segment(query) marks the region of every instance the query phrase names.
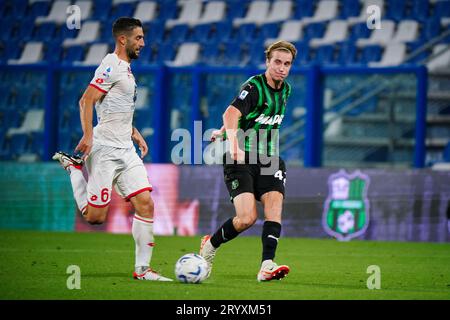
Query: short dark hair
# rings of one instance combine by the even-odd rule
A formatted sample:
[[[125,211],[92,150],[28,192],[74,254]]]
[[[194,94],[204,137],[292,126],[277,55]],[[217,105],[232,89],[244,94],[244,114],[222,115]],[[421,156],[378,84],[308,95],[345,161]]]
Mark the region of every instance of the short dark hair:
[[[127,17],[120,17],[113,23],[112,32],[112,33],[115,39],[116,38],[121,35],[125,33],[127,34],[133,30],[137,27],[141,27],[142,29],[142,24],[140,20],[138,19]]]

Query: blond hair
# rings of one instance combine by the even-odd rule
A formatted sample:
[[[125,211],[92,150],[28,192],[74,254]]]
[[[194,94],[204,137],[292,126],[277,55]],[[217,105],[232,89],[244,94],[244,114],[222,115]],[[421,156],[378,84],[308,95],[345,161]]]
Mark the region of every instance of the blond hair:
[[[267,59],[270,60],[271,57],[273,52],[278,50],[281,51],[290,52],[292,55],[292,60],[294,60],[297,54],[297,50],[293,44],[287,41],[281,40],[273,43],[269,45],[267,49],[265,50],[265,54]]]

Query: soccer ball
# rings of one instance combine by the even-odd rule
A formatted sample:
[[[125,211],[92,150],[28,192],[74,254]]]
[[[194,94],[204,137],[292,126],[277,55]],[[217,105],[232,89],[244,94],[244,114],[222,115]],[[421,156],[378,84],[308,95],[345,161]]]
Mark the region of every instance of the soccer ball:
[[[175,275],[177,279],[181,282],[186,283],[199,283],[205,280],[207,276],[207,272],[208,266],[207,262],[202,256],[192,253],[183,255],[176,263],[175,268]]]

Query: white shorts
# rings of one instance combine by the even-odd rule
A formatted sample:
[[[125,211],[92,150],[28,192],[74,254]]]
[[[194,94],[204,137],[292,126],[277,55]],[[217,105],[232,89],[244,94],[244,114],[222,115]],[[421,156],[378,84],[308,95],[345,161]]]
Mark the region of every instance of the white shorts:
[[[86,161],[86,167],[88,172],[87,195],[88,205],[99,208],[107,206],[111,199],[112,185],[117,193],[128,201],[132,197],[145,191],[152,191],[152,187],[148,179],[147,173],[142,160],[136,152],[134,147],[126,149],[122,148],[116,148],[108,146],[94,145],[90,154]]]

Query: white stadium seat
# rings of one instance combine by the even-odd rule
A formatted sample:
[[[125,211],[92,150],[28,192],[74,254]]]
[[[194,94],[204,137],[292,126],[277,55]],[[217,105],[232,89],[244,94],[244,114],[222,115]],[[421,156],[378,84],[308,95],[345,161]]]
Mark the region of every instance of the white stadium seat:
[[[38,24],[45,22],[54,22],[60,24],[66,22],[67,16],[66,9],[71,5],[71,1],[55,1],[52,6],[48,16],[44,17],[37,17],[35,21],[37,25]]]
[[[44,127],[44,110],[42,109],[33,109],[28,111],[25,115],[25,118],[22,124],[19,128],[10,128],[7,133],[8,137],[9,136],[16,134],[28,133],[38,131],[42,131]]]
[[[395,26],[395,22],[390,20],[381,20],[381,28],[373,30],[370,37],[367,39],[359,39],[356,44],[361,47],[361,46],[374,45],[387,45],[392,39],[394,34]]]
[[[20,58],[16,60],[12,59],[8,60],[8,64],[30,64],[40,62],[42,58],[43,54],[43,43],[41,42],[28,42],[25,46],[23,50]]]
[[[243,18],[235,18],[233,21],[233,25],[237,27],[243,24],[249,23],[262,24],[265,22],[269,13],[270,6],[270,2],[265,0],[255,0],[250,3],[246,16]]]
[[[323,38],[318,38],[310,40],[310,45],[313,47],[321,46],[322,45],[333,44],[340,41],[344,41],[348,35],[348,25],[347,21],[343,20],[332,20],[328,25],[327,29]]]
[[[134,14],[134,18],[138,19],[143,23],[149,22],[153,20],[155,17],[156,13],[157,3],[153,1],[142,1],[141,3],[140,1],[136,7]]]
[[[102,43],[98,43],[96,44],[91,45],[86,56],[85,60],[81,62],[75,63],[74,64],[88,65],[92,65],[99,66],[103,58],[107,55],[109,48],[108,44]]]
[[[403,43],[392,43],[388,45],[387,45],[384,51],[381,61],[377,62],[373,62],[369,63],[370,68],[371,67],[378,67],[397,66],[401,64],[405,59],[406,53],[406,45]]]
[[[284,21],[288,20],[291,17],[292,13],[292,9],[293,5],[292,1],[288,0],[278,0],[274,2],[273,2],[266,20],[265,19],[264,23],[270,23],[275,22]]]
[[[434,55],[443,52],[443,53],[436,57],[432,59],[427,63],[427,67],[430,72],[441,70],[449,70],[450,68],[450,45],[444,44],[439,44],[435,46],[434,45],[432,54]]]
[[[175,59],[171,62],[167,62],[168,65],[173,66],[185,66],[193,64],[198,60],[198,58],[200,50],[200,45],[197,43],[192,43],[186,42],[181,45],[180,46],[177,52]]]
[[[79,0],[75,2],[75,6],[76,5],[80,8],[81,18],[82,21],[87,19],[90,17],[92,9],[93,3],[92,1],[86,0]]]
[[[225,16],[226,9],[226,5],[224,1],[214,1],[206,3],[203,15],[201,17],[197,22],[197,24],[203,24],[217,22],[222,20]]]
[[[402,43],[407,42],[411,42],[417,39],[419,31],[419,25],[417,21],[411,20],[404,20],[399,23],[397,30],[394,36],[391,41],[391,42]]]
[[[171,19],[167,20],[166,25],[167,28],[171,28],[176,25],[180,24],[184,24],[195,25],[199,21],[202,10],[203,5],[201,1],[193,0],[188,0],[181,4],[182,8],[178,19]]]
[[[333,19],[337,16],[339,6],[339,2],[336,0],[321,0],[318,4],[315,12],[313,16],[311,17],[304,17],[302,20],[303,23],[306,24],[325,21]]]
[[[77,37],[73,39],[71,38],[65,39],[63,43],[63,46],[68,46],[85,44],[96,40],[99,34],[100,28],[100,22],[94,21],[88,21],[90,22],[86,22],[82,23],[81,28],[79,32]]]
[[[277,40],[284,40],[294,42],[300,40],[302,37],[302,22],[298,20],[291,20],[284,22],[281,27],[278,37],[273,39],[267,39],[265,42],[266,44],[271,43]]]

